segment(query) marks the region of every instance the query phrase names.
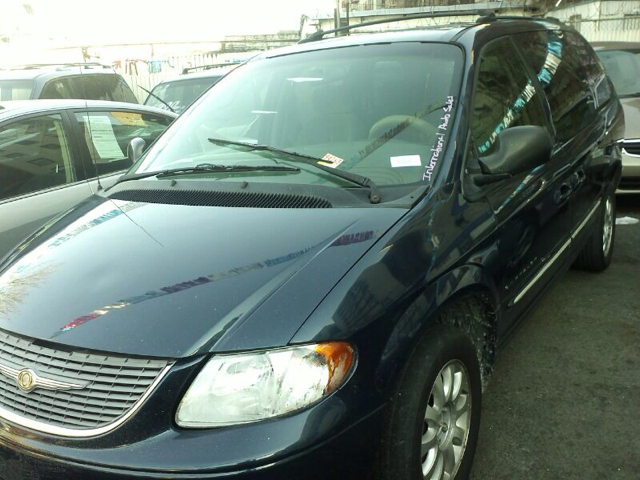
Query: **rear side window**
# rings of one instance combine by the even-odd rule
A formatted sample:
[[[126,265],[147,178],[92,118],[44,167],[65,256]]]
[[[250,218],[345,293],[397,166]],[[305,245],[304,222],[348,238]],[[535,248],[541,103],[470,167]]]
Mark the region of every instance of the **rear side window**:
[[[576,135],[594,120],[597,107],[607,101],[611,96],[611,88],[599,61],[587,43],[578,35],[572,32],[552,31],[518,34],[514,38],[523,51],[524,56],[538,79],[546,94],[556,128],[558,141],[567,141]]]
[[[128,145],[133,138],[139,137],[145,140],[148,147],[171,123],[172,119],[167,117],[137,112],[121,111],[94,111],[77,113],[76,118],[80,125],[93,163],[97,168],[100,175],[107,174],[127,169],[132,165],[126,154]]]
[[[76,180],[68,139],[64,132],[62,118],[58,115],[47,115],[14,122],[0,128],[0,201],[10,198],[72,183]]]
[[[64,77],[52,80],[47,83],[43,89],[40,98],[47,99],[78,99],[97,100],[116,101],[128,103],[138,103],[133,93],[122,77],[115,74],[85,74],[81,75]]]
[[[27,100],[31,98],[34,82],[31,80],[0,80],[0,101]]]
[[[538,95],[517,51],[509,38],[505,37],[489,43],[481,52],[479,71],[474,98],[474,106],[472,126],[472,135],[480,157],[494,152],[497,135],[503,130],[514,126],[529,125],[546,126],[546,119]]]

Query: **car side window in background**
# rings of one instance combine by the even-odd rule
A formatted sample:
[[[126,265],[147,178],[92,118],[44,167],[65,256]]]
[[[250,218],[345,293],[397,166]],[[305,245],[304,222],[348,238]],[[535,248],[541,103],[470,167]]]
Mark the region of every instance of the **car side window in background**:
[[[515,126],[527,125],[546,126],[545,115],[536,90],[528,75],[519,55],[509,38],[505,37],[489,43],[481,52],[479,71],[474,98],[472,129],[472,136],[480,156],[486,156],[494,151],[497,136],[502,130]]]
[[[14,122],[0,128],[0,201],[10,198],[68,184],[74,182],[76,178],[69,143],[64,131],[61,115],[47,115]]]
[[[48,81],[44,86],[39,97],[41,99],[63,99],[84,98],[81,93],[79,97],[73,88],[71,81],[71,77],[66,77]]]
[[[0,101],[25,100],[30,99],[33,90],[34,82],[31,80],[0,80]]]
[[[575,33],[559,31],[547,32],[531,32],[514,36],[532,70],[536,75],[545,93],[549,104],[556,129],[557,139],[562,142],[570,140],[592,122],[598,105],[606,103],[611,96],[611,89],[601,64],[595,56],[586,42]]]
[[[124,111],[78,112],[76,118],[81,127],[93,164],[97,166],[98,174],[103,175],[127,169],[132,165],[126,154],[128,145],[133,138],[139,137],[143,139],[148,147],[168,126],[173,119],[167,117],[137,112]]]
[[[86,74],[82,75],[64,77],[52,80],[45,85],[40,96],[43,99],[80,99],[114,101],[118,101],[128,103],[138,103],[133,93],[122,77],[115,74]]]

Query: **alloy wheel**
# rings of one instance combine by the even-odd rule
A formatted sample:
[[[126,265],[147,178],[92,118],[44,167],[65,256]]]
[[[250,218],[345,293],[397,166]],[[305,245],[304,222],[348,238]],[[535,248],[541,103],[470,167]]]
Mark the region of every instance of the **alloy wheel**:
[[[471,403],[472,399],[468,373],[464,365],[459,360],[452,360],[443,367],[437,376],[431,390],[425,414],[421,442],[421,463],[423,478],[429,480],[450,480],[454,479],[462,461],[467,443],[471,422]]]
[[[611,198],[607,198],[605,205],[604,221],[603,230],[603,252],[605,256],[608,256],[612,243],[614,223],[613,212],[613,203]]]

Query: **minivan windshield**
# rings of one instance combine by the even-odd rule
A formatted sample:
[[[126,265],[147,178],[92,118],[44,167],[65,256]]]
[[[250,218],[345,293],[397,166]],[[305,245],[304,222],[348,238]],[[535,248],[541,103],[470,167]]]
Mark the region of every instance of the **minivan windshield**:
[[[184,80],[177,80],[174,82],[167,82],[157,85],[151,92],[145,101],[145,105],[168,110],[167,104],[177,113],[181,113],[206,90],[216,83],[223,76],[213,76]]]
[[[613,84],[618,95],[622,97],[640,96],[640,50],[636,49],[632,50],[605,50],[596,52],[604,65],[605,69]]]
[[[275,153],[274,149],[312,157],[327,166],[369,178],[379,186],[422,184],[432,180],[443,155],[455,114],[463,60],[461,49],[449,44],[405,42],[354,46],[316,50],[256,60],[234,70],[189,108],[154,145],[130,173],[140,174],[170,169],[194,167],[205,163],[219,165],[258,165],[279,164],[298,167],[301,171],[296,175],[259,170],[241,175],[260,182],[318,184],[345,187],[353,185],[308,163],[297,163],[295,156]],[[219,180],[226,176],[199,174],[196,179]],[[271,147],[251,149],[236,145],[232,142]]]

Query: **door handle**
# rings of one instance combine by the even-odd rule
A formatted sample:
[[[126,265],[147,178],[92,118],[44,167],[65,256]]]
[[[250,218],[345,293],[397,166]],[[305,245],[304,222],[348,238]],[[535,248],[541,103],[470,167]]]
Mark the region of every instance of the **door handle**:
[[[555,194],[555,202],[559,205],[563,204],[568,200],[571,195],[573,191],[572,187],[567,183],[563,183],[560,187]]]

